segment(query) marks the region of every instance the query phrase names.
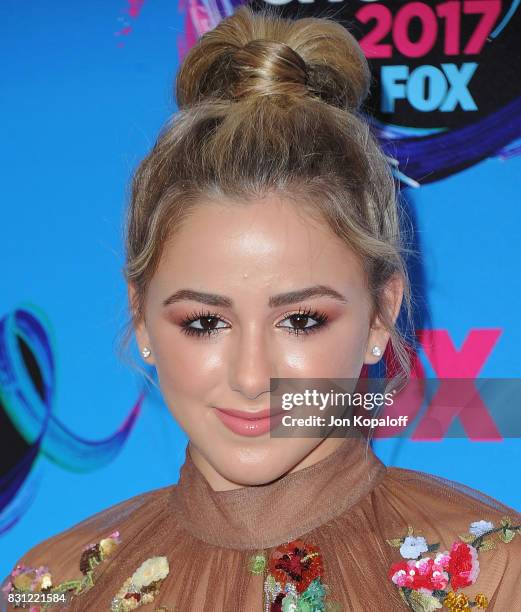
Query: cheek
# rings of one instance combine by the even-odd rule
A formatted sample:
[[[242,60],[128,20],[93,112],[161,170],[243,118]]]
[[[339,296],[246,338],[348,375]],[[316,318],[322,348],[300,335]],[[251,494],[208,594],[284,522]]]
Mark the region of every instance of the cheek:
[[[314,333],[301,341],[287,342],[281,349],[285,373],[283,376],[292,377],[315,378],[353,378],[358,377],[364,361],[368,332],[368,326],[363,318],[351,318],[346,316],[321,332]]]
[[[169,405],[177,398],[184,396],[196,397],[214,386],[218,381],[223,379],[226,365],[226,361],[222,344],[212,339],[200,339],[187,336],[170,324],[160,323],[149,330],[151,341],[154,348],[155,363],[161,388],[166,400]]]

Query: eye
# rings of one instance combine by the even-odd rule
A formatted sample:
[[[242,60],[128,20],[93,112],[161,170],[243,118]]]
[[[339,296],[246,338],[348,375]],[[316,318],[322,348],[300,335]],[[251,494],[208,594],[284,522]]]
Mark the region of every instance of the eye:
[[[327,314],[309,309],[302,310],[300,308],[299,311],[285,316],[285,317],[276,327],[284,328],[289,333],[293,333],[297,335],[304,333],[307,334],[316,331],[324,326],[328,319]]]
[[[210,313],[194,313],[182,321],[181,324],[182,331],[187,335],[208,336],[219,333],[219,330],[228,328],[231,326],[216,314]]]

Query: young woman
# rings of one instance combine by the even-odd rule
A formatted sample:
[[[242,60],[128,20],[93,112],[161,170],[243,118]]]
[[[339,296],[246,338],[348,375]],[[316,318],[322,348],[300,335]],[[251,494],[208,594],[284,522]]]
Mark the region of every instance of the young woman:
[[[70,610],[124,610],[137,609],[204,612],[375,611],[487,608],[502,612],[521,609],[521,517],[517,512],[478,492],[421,472],[383,466],[362,437],[275,437],[269,432],[270,379],[358,379],[364,366],[377,363],[388,346],[407,377],[407,347],[395,324],[401,308],[408,310],[410,301],[394,182],[387,161],[359,111],[369,89],[370,71],[358,44],[345,28],[327,19],[308,18],[292,21],[243,7],[204,36],[187,56],[176,79],[179,110],[135,173],[128,222],[126,273],[134,328],[143,359],[156,367],[163,399],[190,439],[179,484],[142,495],[102,512],[32,549],[19,561],[3,588],[8,607],[65,605]]]

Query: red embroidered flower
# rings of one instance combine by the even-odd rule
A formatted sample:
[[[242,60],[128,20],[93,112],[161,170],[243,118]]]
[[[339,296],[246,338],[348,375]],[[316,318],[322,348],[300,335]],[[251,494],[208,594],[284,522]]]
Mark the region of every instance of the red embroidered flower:
[[[461,541],[455,541],[450,551],[450,557],[447,569],[450,575],[451,588],[455,591],[459,588],[471,585],[476,582],[479,572],[479,568],[478,553],[477,549],[470,545]]]
[[[294,584],[298,592],[303,592],[315,578],[322,576],[323,572],[323,568],[322,559],[317,546],[307,544],[301,540],[296,540],[278,547],[271,555],[268,570],[283,587],[288,581]]]
[[[396,584],[401,587],[407,587],[416,590],[422,589],[431,592],[434,590],[442,590],[448,585],[449,577],[442,565],[436,563],[434,559],[429,557],[416,560],[401,561],[392,565],[389,572],[389,578]]]

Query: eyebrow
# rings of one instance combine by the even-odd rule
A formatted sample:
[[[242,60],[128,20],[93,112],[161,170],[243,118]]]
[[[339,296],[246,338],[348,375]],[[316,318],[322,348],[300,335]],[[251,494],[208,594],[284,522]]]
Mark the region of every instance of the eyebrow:
[[[268,305],[273,308],[296,303],[306,299],[317,297],[329,297],[346,304],[348,300],[336,290],[326,285],[316,285],[302,289],[278,294],[269,298]],[[211,306],[226,307],[233,307],[233,300],[225,296],[188,289],[181,289],[164,300],[163,305],[165,307],[177,302],[190,300],[200,302]]]

